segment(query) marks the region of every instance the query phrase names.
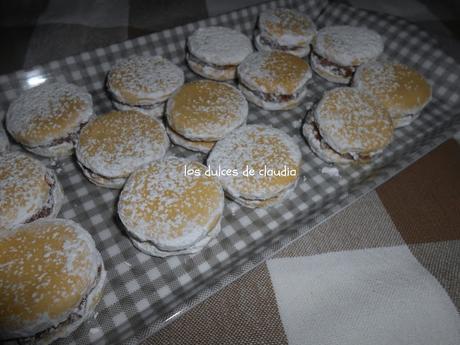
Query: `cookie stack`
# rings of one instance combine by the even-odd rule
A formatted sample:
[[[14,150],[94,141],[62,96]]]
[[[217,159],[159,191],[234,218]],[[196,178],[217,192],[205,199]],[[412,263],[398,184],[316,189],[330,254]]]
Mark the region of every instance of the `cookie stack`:
[[[131,57],[118,61],[108,73],[106,87],[115,108],[122,111],[129,110],[135,110],[150,116],[159,117],[163,115],[165,103],[169,96],[181,86],[184,82],[184,74],[182,70],[171,62],[160,56],[131,56]]]
[[[248,104],[245,98],[239,90],[229,84],[207,80],[200,80],[191,82],[186,84],[174,94],[168,101],[166,113],[168,133],[173,143],[186,148],[190,150],[208,153],[217,141],[222,139],[232,131],[246,122],[248,111]]]
[[[84,175],[93,183],[99,186],[109,188],[121,188],[130,174],[139,167],[151,161],[163,158],[169,146],[169,141],[163,124],[155,118],[136,111],[113,111],[94,118],[82,130],[76,148],[76,157]]]
[[[194,253],[202,249],[220,230],[220,225],[224,204],[224,194],[221,186],[217,178],[206,174],[206,167],[199,162],[176,158],[170,158],[153,162],[137,170],[130,176],[121,193],[118,205],[118,215],[125,228],[128,235],[135,247],[149,255],[164,257],[173,255]]]
[[[215,145],[207,160],[207,164],[213,173],[219,174],[219,179],[228,197],[240,204],[250,208],[270,206],[282,201],[295,186],[300,174],[301,153],[295,142],[286,134],[282,131],[268,126],[260,125],[248,125],[233,132]]]

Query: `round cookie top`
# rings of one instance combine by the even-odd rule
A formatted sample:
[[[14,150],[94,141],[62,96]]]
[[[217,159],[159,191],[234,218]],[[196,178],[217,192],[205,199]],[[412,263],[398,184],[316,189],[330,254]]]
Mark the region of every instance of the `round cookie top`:
[[[11,103],[6,116],[6,126],[8,130],[17,141],[28,146],[41,146],[49,144],[54,140],[66,137],[68,134],[76,132],[80,129],[80,125],[87,122],[93,114],[91,95],[84,90],[72,84],[60,82],[49,82],[25,91],[15,100]]]
[[[147,115],[134,111],[113,111],[93,118],[82,130],[76,148],[76,154],[79,161],[88,168],[98,174],[108,177],[126,177],[133,171],[145,163],[162,158],[165,154],[169,145],[169,140],[164,127],[160,121]]]
[[[260,14],[258,25],[262,35],[270,38],[283,46],[307,46],[311,41],[316,33],[316,28],[314,24],[308,16],[300,12],[290,9],[280,8],[266,10]]]
[[[353,80],[353,85],[377,98],[379,102],[387,108],[391,115],[398,116],[409,114],[416,114],[431,100],[432,92],[431,86],[421,73],[404,64],[394,63],[371,62],[358,68]]]
[[[211,170],[225,169],[236,170],[237,176],[230,174],[221,175],[219,178],[225,190],[234,198],[259,199],[267,199],[275,196],[294,184],[300,172],[301,153],[296,143],[286,134],[280,130],[265,125],[249,125],[234,131],[215,145],[206,161]],[[263,170],[270,170],[279,174],[285,167],[296,174],[285,176],[268,176],[268,173],[259,173]],[[247,167],[254,170],[254,175],[245,177],[244,172]]]
[[[355,88],[347,87],[340,87],[325,92],[322,98],[314,110],[314,114],[315,120],[321,135],[334,150],[340,153],[348,153],[352,152],[365,154],[372,153],[384,148],[392,140],[394,128],[391,118],[385,108],[374,100],[371,96]]]
[[[109,72],[107,78],[107,87],[109,91],[118,101],[132,105],[148,105],[164,101],[176,90],[184,83],[184,73],[180,68],[168,60],[160,56],[133,56],[118,61]]]
[[[226,27],[212,26],[197,29],[188,39],[187,46],[190,53],[204,62],[220,66],[233,65],[239,65],[253,50],[252,44],[249,38],[240,32]]]
[[[93,239],[86,231],[73,221],[60,219],[40,220],[24,225],[19,226],[10,231],[0,235],[0,289],[2,293],[0,300],[0,332],[11,336],[22,337],[32,336],[67,319],[70,313],[76,309],[88,293],[97,276],[97,271],[102,262],[100,255],[97,251]]]
[[[168,100],[166,113],[168,122],[172,129],[186,138],[190,139],[206,141],[213,141],[220,140],[233,130],[245,122],[248,114],[248,104],[242,93],[237,89],[229,84],[207,80],[198,80],[186,84],[180,89]]]
[[[150,241],[161,250],[175,250],[187,248],[206,236],[219,222],[222,214],[224,202],[224,196],[222,188],[217,178],[205,174],[206,167],[200,163],[180,158],[170,158],[153,162],[136,171],[130,176],[121,193],[118,208],[119,217],[129,233],[140,241]],[[186,170],[198,171],[197,175],[186,175]]]
[[[291,95],[304,86],[306,82],[310,79],[312,74],[309,65],[302,59],[291,54],[279,51],[273,51],[269,52],[256,52],[248,56],[238,67],[237,71],[240,82],[250,89],[264,92],[265,93]]]
[[[356,66],[376,58],[383,52],[384,46],[382,37],[376,32],[364,27],[357,27],[344,25],[338,26],[331,26],[323,28],[317,32],[316,38],[313,41],[313,47],[315,52],[319,55],[336,64],[343,66]]]
[[[6,229],[18,224],[26,222],[44,206],[48,199],[50,188],[51,188],[46,179],[47,169],[41,162],[23,153],[17,152],[11,152],[0,155],[0,228]]]

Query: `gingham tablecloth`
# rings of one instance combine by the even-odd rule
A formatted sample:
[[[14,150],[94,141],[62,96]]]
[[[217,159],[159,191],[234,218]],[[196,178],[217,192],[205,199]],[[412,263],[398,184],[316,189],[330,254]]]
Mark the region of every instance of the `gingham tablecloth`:
[[[134,54],[162,55],[182,67],[188,81],[196,78],[183,64],[185,39],[199,27],[211,25],[229,26],[251,35],[259,12],[269,7],[293,7],[308,14],[319,27],[335,24],[363,25],[378,31],[385,39],[385,58],[406,63],[421,71],[433,84],[433,100],[418,119],[410,126],[396,130],[394,142],[373,164],[340,169],[340,178],[321,173],[325,164],[311,153],[300,134],[300,126],[306,112],[307,103],[316,101],[325,90],[335,86],[316,77],[309,84],[309,96],[302,106],[290,111],[268,112],[251,105],[248,122],[269,124],[291,134],[300,146],[303,155],[302,174],[298,186],[286,201],[277,206],[265,209],[247,209],[227,200],[220,234],[201,252],[192,256],[179,256],[163,259],[146,256],[135,249],[123,232],[115,213],[118,192],[94,186],[85,179],[72,159],[47,163],[56,169],[64,188],[66,201],[59,216],[77,221],[91,233],[103,257],[108,273],[103,299],[97,308],[97,314],[67,338],[56,342],[62,344],[116,343],[124,342],[133,344],[155,332],[176,315],[208,297],[237,278],[316,225],[385,181],[447,139],[453,132],[459,121],[455,117],[460,101],[457,85],[460,75],[460,67],[440,49],[429,35],[404,20],[356,9],[340,4],[317,0],[304,2],[282,0],[248,8],[84,53],[13,74],[0,76],[0,107],[5,112],[9,104],[35,78],[64,80],[86,87],[93,96],[96,114],[108,111],[111,105],[104,90],[104,80],[107,72],[118,59]],[[201,159],[205,158],[174,147],[171,153]]]

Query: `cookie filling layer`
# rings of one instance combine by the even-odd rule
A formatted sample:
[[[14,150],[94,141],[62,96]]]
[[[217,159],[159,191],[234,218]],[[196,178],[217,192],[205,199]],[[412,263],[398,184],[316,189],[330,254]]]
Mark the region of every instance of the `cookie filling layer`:
[[[302,45],[292,46],[280,45],[280,44],[260,34],[259,33],[258,38],[261,44],[266,45],[270,47],[275,50],[288,51],[299,49],[307,49],[308,46],[300,46]]]
[[[131,104],[124,102],[121,101],[114,97],[112,93],[112,97],[116,102],[129,107],[135,107],[147,110],[151,110],[165,103],[163,102],[165,101],[149,104],[141,104],[143,105],[137,104]]]
[[[206,62],[205,62],[202,60],[201,60],[189,52],[187,52],[187,59],[197,64],[198,64],[204,68],[205,67],[210,67],[214,69],[221,70],[225,70],[232,69],[237,67],[237,65],[218,65]]]
[[[125,182],[126,178],[122,177],[109,177],[101,175],[97,173],[85,166],[79,162],[79,166],[80,166],[84,173],[95,181],[101,184],[113,183],[116,184],[122,184]]]
[[[242,84],[242,85],[246,90],[250,92],[255,96],[263,100],[263,101],[277,103],[290,102],[288,101],[296,100],[301,94],[305,92],[306,86],[306,85],[303,86],[294,93],[289,95],[285,94],[265,93],[265,92],[253,90]]]
[[[161,249],[156,245],[154,241],[149,241],[151,240],[144,241],[128,231],[130,239],[131,239],[133,244],[140,250],[147,254],[157,256],[164,257],[172,255],[189,254],[195,253],[203,248],[213,238],[217,235],[221,228],[221,223],[222,216],[218,216],[212,226],[211,224],[212,229],[203,237],[189,247],[180,249],[172,250]]]
[[[87,122],[82,122],[84,123],[81,123],[77,130],[70,133],[63,137],[55,139],[48,144],[44,145],[31,146],[23,145],[32,150],[41,148],[43,149],[48,149],[66,143],[72,144],[74,147],[78,140],[79,134],[81,129],[85,126]]]
[[[312,51],[311,55],[312,63],[313,64],[319,65],[325,69],[332,74],[337,75],[344,78],[351,78],[356,70],[356,66],[343,66],[336,64],[321,56]]]
[[[317,124],[313,115],[309,114],[306,121],[311,125],[315,139],[320,142],[321,149],[330,150],[347,160],[364,161],[371,159],[377,152],[373,154],[365,154],[353,152],[346,153],[342,153],[338,152],[331,147],[324,139],[321,135]]]
[[[57,189],[55,178],[49,174],[45,174],[45,181],[49,186],[50,188],[48,193],[48,197],[46,202],[42,209],[37,212],[26,221],[25,223],[29,223],[34,221],[38,219],[47,217],[52,213],[55,203],[54,197],[53,197],[55,189],[56,187]]]

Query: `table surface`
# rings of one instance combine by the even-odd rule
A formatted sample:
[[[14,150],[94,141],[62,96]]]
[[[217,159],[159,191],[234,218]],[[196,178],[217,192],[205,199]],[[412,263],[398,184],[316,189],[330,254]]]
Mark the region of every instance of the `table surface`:
[[[145,344],[353,344],[460,344],[460,193],[460,148],[456,140],[449,140],[386,183],[342,211],[284,249],[275,256],[187,312],[175,318],[157,334],[145,340]],[[191,2],[174,1],[164,2],[117,0],[91,1],[75,0],[64,5],[60,0],[24,1],[1,5],[3,10],[11,10],[0,22],[0,40],[12,48],[0,55],[0,74],[6,73],[174,26],[261,2],[257,0],[228,2],[214,0]],[[460,5],[414,1],[388,1],[380,3],[361,0],[349,1],[354,6],[405,17],[436,36],[445,50],[460,62],[459,20]]]

